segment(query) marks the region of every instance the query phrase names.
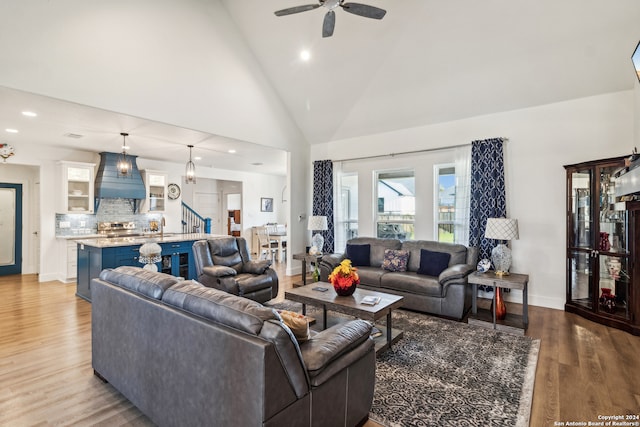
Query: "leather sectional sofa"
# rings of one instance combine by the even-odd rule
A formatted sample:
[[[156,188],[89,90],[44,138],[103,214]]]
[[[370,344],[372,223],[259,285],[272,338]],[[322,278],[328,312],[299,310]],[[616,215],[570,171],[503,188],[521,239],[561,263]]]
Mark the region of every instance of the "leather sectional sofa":
[[[204,286],[196,281],[186,281],[161,273],[152,272],[135,267],[120,267],[102,271],[100,277],[92,280],[92,364],[96,375],[107,381],[159,426],[356,426],[366,421],[372,404],[375,376],[375,349],[370,337],[371,324],[362,320],[351,320],[318,333],[299,344],[277,311],[257,302]]]
[[[361,258],[364,252],[365,258],[354,264],[358,269],[362,288],[404,296],[404,308],[433,314],[455,319],[462,319],[471,305],[471,290],[467,283],[467,276],[476,269],[476,265],[478,253],[477,248],[468,248],[464,245],[418,240],[401,241],[396,239],[362,237],[349,240],[344,254],[325,254],[320,262],[320,279],[327,282],[328,276],[335,267],[352,252],[351,258]],[[406,271],[390,271],[383,268],[385,250],[405,252],[398,252],[409,255],[406,261]],[[427,257],[433,257],[435,266],[429,265]],[[442,271],[436,266],[441,263]]]

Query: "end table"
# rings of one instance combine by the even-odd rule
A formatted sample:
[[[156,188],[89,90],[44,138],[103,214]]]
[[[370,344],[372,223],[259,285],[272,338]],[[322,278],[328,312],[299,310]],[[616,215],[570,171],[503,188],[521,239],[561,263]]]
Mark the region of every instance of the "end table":
[[[496,275],[494,271],[489,271],[484,273],[474,272],[468,276],[468,283],[473,286],[472,305],[472,313],[469,319],[469,323],[477,323],[492,322],[493,329],[508,329],[519,328],[523,334],[528,325],[528,284],[529,276],[525,274],[510,273],[509,275],[500,276]],[[482,310],[478,313],[477,302],[477,291],[478,285],[483,285],[504,288],[522,290],[522,316],[508,313],[504,320],[497,320],[495,312],[496,308],[495,300],[496,296],[496,291],[493,295],[493,312],[491,313],[487,310]]]
[[[323,254],[319,254],[313,255],[306,253],[301,253],[297,254],[292,254],[292,258],[296,260],[300,260],[302,263],[302,282],[295,282],[294,287],[307,285],[307,273],[306,268],[307,262],[311,262],[318,263],[322,258]]]

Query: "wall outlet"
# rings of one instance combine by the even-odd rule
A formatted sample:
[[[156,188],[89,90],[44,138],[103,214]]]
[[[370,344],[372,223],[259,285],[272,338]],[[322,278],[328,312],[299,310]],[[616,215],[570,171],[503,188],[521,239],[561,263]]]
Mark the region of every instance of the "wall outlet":
[[[71,228],[70,221],[60,221],[59,226],[59,228],[63,229],[64,228]]]

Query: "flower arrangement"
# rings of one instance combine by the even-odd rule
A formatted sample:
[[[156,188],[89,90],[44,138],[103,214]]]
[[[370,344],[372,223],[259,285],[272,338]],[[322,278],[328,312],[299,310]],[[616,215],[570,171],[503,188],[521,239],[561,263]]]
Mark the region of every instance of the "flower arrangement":
[[[351,265],[351,260],[345,259],[336,267],[334,269],[328,278],[329,281],[333,286],[337,294],[343,296],[348,296],[354,293],[356,288],[360,281],[356,268]]]

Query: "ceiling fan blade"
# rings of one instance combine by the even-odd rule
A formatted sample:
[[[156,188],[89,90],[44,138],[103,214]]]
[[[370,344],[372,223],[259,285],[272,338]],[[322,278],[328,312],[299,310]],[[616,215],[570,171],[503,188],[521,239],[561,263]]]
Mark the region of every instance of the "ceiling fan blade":
[[[306,5],[303,5],[284,9],[274,12],[276,16],[283,16],[298,13],[315,9],[320,7],[320,4],[310,4]]]
[[[333,34],[335,26],[335,13],[332,9],[326,13],[323,23],[322,36],[325,37],[331,37]]]
[[[369,18],[376,19],[381,19],[386,15],[386,10],[375,7],[368,5],[357,3],[345,3],[340,5],[345,11],[353,14]]]

